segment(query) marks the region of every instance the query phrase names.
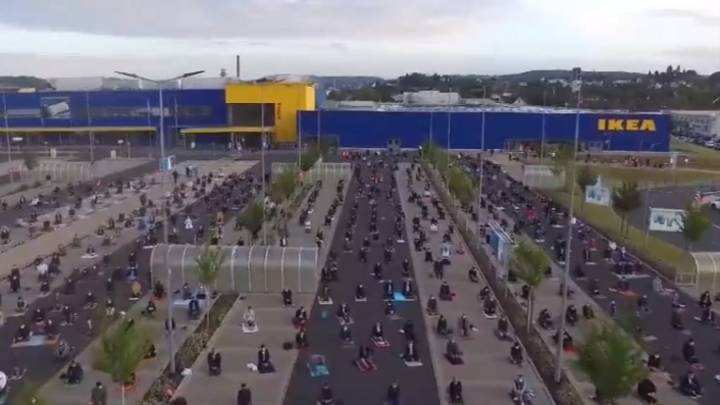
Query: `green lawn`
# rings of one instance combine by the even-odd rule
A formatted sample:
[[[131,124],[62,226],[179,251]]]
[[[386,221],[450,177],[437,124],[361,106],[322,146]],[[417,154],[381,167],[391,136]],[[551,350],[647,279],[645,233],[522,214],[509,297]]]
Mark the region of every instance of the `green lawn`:
[[[651,263],[668,277],[674,279],[678,269],[682,273],[693,272],[694,264],[690,255],[684,250],[672,244],[649,235],[647,238],[642,230],[630,226],[625,244],[640,252],[646,252],[643,259]],[[590,204],[586,204],[581,208],[581,201],[580,196],[576,194],[576,216],[591,225],[616,241],[622,241],[623,237],[620,233],[620,217],[609,207]],[[550,196],[556,201],[567,206],[569,202],[569,192],[549,192]]]
[[[638,183],[641,188],[680,185],[701,184],[716,183],[720,184],[720,172],[712,172],[688,169],[674,170],[667,169],[639,168],[617,166],[597,165],[593,165],[593,170],[602,177],[605,184],[611,186],[627,181],[634,181]]]
[[[680,152],[687,155],[690,160],[689,165],[697,168],[711,170],[720,170],[720,151],[708,148],[702,146],[681,141],[673,138],[671,142],[671,150]]]

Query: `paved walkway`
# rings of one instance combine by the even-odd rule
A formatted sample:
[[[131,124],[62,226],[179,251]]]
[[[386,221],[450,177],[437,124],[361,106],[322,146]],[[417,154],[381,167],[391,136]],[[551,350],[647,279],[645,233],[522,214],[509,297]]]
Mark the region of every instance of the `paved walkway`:
[[[247,294],[236,302],[211,340],[208,350],[213,348],[223,356],[223,370],[221,376],[209,376],[205,352],[199,356],[192,368],[192,377],[186,377],[176,391],[176,395],[185,397],[190,403],[233,404],[241,383],[246,383],[253,393],[253,405],[275,405],[282,404],[293,367],[298,359],[298,350],[282,350],[282,343],[294,341],[296,330],[291,322],[295,309],[301,306],[309,308],[313,305],[315,294],[293,294],[294,305],[291,309],[284,307],[280,295],[260,294]],[[317,198],[314,211],[311,215],[312,223],[321,223],[336,195],[335,182],[326,181]],[[315,247],[314,233],[305,233],[302,226],[298,225],[298,211],[287,226],[291,229],[287,246]],[[247,369],[247,364],[257,362],[257,350],[261,344],[265,344],[270,351],[276,372],[271,374],[260,374]],[[244,333],[242,326],[244,312],[248,306],[253,306],[260,331],[250,334]],[[319,266],[323,266],[328,252],[328,243],[320,252]],[[339,215],[336,214],[334,223],[326,237],[331,239]],[[300,361],[305,361],[307,353],[303,350]],[[212,390],[203,389],[212,385]]]
[[[575,292],[575,298],[569,301],[580,311],[583,304],[591,303],[597,314],[608,319],[606,314],[611,300],[616,300],[618,307],[618,314],[615,318],[620,319],[636,312],[636,301],[639,294],[648,293],[650,305],[656,310],[640,317],[640,325],[645,331],[645,345],[651,350],[659,350],[663,359],[663,364],[677,380],[688,368],[681,359],[681,345],[692,332],[682,334],[672,330],[669,323],[670,297],[657,296],[651,288],[651,276],[644,271],[630,281],[633,294],[625,295],[607,290],[615,287],[619,278],[613,271],[613,264],[599,258],[608,243],[598,235],[588,235],[589,228],[585,227],[586,240],[597,239],[597,252],[593,254],[598,265],[581,265],[588,277],[578,280],[571,274],[571,282],[567,285]],[[524,202],[533,202],[538,211],[542,211],[533,194],[521,192],[519,185],[512,185],[507,174],[502,174],[486,165],[484,190],[493,190],[492,195],[502,208],[499,215],[513,221],[521,219],[521,212],[518,208],[524,206]],[[558,293],[560,285],[560,280],[564,266],[553,262],[553,277],[544,283],[538,292],[536,309],[548,308],[558,324],[561,306],[561,297]],[[682,396],[668,385],[669,374],[664,371],[650,375],[658,389],[659,398],[666,404],[686,404],[694,402]],[[559,225],[551,226],[547,217],[541,216],[545,242],[540,244],[548,249],[548,253],[553,259],[557,256],[551,247],[558,238],[565,238],[567,234],[566,220],[561,220]],[[594,392],[588,379],[574,364],[572,356],[566,355],[566,368],[572,372],[572,377],[581,385],[581,391],[589,397]],[[570,269],[572,274],[578,264],[585,263],[582,254],[584,244],[579,240],[576,226]],[[589,297],[588,286],[589,278],[598,278],[602,294],[594,298]],[[713,369],[700,374],[706,388],[717,389],[717,384],[710,379],[718,369]],[[570,328],[570,332],[576,340],[581,342],[586,327],[581,319],[577,328]],[[686,315],[686,327],[693,329],[702,327]],[[639,403],[638,399],[630,395],[621,402],[629,404]],[[555,348],[550,339],[551,332],[544,332],[543,335],[547,343]],[[715,361],[715,354],[709,352],[700,358]],[[664,332],[652,332],[646,325],[660,327]],[[705,327],[706,336],[709,340],[714,333]],[[661,342],[674,335],[671,344]],[[534,235],[531,227],[527,227],[522,230]],[[705,404],[707,399],[707,395],[698,402]],[[500,191],[505,192],[504,197],[498,198]],[[469,216],[464,212],[465,219],[470,222]],[[717,345],[712,346],[713,353]],[[659,310],[667,307],[667,311]]]
[[[439,301],[439,312],[446,317],[451,328],[456,329],[458,320],[461,314],[466,314],[470,321],[477,329],[469,338],[464,338],[455,332],[455,338],[463,353],[464,365],[452,365],[445,357],[447,338],[440,336],[435,330],[437,317],[430,316],[425,312],[427,334],[434,362],[439,390],[446,390],[452,378],[456,378],[462,382],[466,403],[505,404],[509,402],[508,393],[511,388],[513,379],[519,374],[524,375],[528,385],[536,392],[535,405],[546,405],[554,403],[534,367],[526,359],[521,368],[508,361],[511,343],[499,340],[496,335],[497,319],[486,319],[482,312],[482,304],[477,301],[477,294],[485,284],[473,284],[468,279],[467,272],[472,266],[479,268],[469,253],[460,254],[454,253],[451,259],[452,263],[445,273],[444,280],[448,282],[457,297],[452,301]],[[441,280],[430,276],[433,272],[433,264],[424,262],[424,253],[413,251],[412,258],[417,277],[416,282],[421,296],[438,295]],[[400,197],[407,217],[407,233],[412,234],[411,218],[416,217],[421,218],[420,207],[407,201],[410,193],[407,187],[407,179],[406,170],[411,164],[400,164],[400,169],[397,173]],[[439,257],[442,236],[448,229],[450,218],[448,214],[447,220],[438,220],[438,232],[429,231],[429,221],[422,221],[422,227],[429,239],[427,244],[432,250],[435,257]],[[439,218],[429,198],[425,198],[424,202],[429,208],[431,218]],[[412,186],[417,195],[422,195],[424,183],[415,181]],[[465,243],[457,231],[453,236],[454,247],[461,246]],[[447,404],[447,398],[443,398],[443,403]]]

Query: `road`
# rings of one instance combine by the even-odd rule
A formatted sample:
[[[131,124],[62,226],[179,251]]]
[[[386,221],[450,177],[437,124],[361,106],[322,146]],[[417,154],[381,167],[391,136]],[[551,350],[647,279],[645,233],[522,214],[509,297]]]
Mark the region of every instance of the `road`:
[[[439,395],[426,338],[423,333],[425,327],[420,301],[395,303],[397,312],[402,319],[392,320],[384,316],[383,291],[379,282],[371,278],[373,263],[383,261],[383,244],[386,236],[394,237],[395,214],[399,203],[397,192],[391,190],[391,161],[384,155],[385,165],[379,171],[385,181],[378,185],[379,192],[375,195],[378,215],[377,222],[380,240],[371,242],[367,263],[359,262],[357,253],[365,237],[369,237],[370,206],[367,194],[359,194],[359,189],[370,182],[371,170],[364,162],[353,162],[362,168],[361,180],[353,178],[338,223],[340,227],[332,241],[332,249],[338,255],[339,281],[329,284],[334,305],[320,305],[316,302],[311,311],[307,335],[311,346],[306,353],[300,355],[293,371],[284,404],[289,405],[313,404],[318,397],[322,382],[327,381],[344,405],[362,405],[382,403],[389,385],[397,379],[401,392],[401,404],[439,404]],[[371,329],[376,321],[382,322],[385,337],[392,343],[390,348],[375,348],[375,361],[378,367],[376,371],[363,373],[353,365],[360,343],[367,344]],[[408,368],[399,357],[405,347],[404,337],[398,332],[405,320],[412,320],[417,335],[422,366]],[[394,253],[391,263],[383,263],[383,277],[393,280],[396,289],[400,289],[402,261],[410,258],[408,243],[394,243]],[[335,316],[337,308],[341,303],[348,303],[354,324],[350,327],[356,344],[345,349],[339,339],[340,326]],[[312,378],[305,366],[308,354],[324,354],[331,373],[328,378]],[[344,233],[354,204],[357,204],[357,220],[350,251],[343,250]],[[368,302],[354,302],[355,286],[361,282],[366,286]]]

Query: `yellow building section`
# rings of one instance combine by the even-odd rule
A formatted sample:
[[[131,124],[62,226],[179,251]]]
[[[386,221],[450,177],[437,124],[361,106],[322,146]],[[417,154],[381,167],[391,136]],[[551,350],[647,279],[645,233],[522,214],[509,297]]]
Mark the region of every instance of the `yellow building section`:
[[[227,104],[275,104],[275,123],[268,123],[268,126],[274,126],[275,132],[275,141],[279,143],[293,143],[297,141],[297,113],[301,110],[315,110],[315,90],[313,85],[308,83],[278,83],[269,82],[265,83],[238,83],[226,85],[225,94]]]

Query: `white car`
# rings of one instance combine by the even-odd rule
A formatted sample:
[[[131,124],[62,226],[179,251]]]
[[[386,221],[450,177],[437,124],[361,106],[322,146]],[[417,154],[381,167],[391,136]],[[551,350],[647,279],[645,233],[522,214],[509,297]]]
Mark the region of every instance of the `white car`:
[[[715,209],[720,210],[720,198],[716,199],[711,202],[710,201],[710,206]]]

